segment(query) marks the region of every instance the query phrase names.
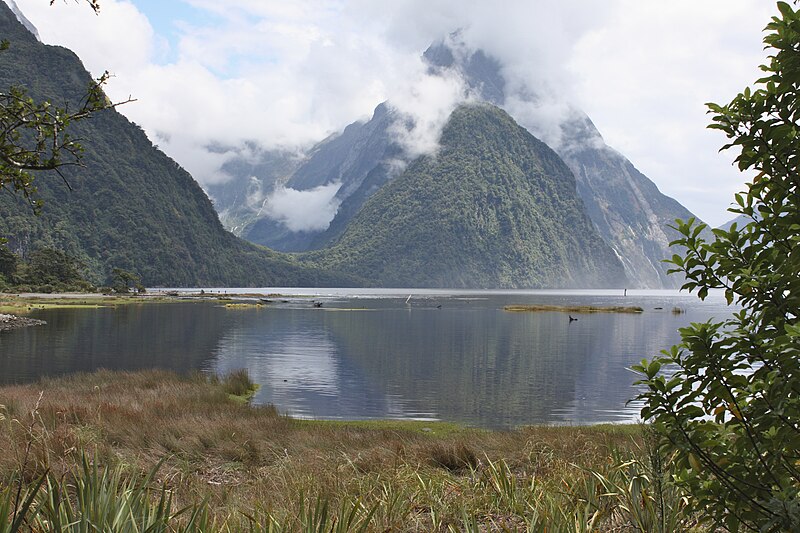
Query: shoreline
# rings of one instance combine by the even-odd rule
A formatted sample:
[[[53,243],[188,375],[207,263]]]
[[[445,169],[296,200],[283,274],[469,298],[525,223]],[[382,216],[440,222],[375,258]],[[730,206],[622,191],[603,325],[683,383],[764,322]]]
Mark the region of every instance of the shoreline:
[[[97,293],[77,293],[65,292],[63,293],[0,293],[0,313],[17,314],[39,309],[68,308],[88,308],[115,307],[119,305],[126,305],[150,303],[164,303],[194,301],[227,301],[238,298],[248,298],[249,295],[205,295],[186,293],[167,294],[159,292],[151,293],[122,295]]]
[[[157,293],[149,296],[141,295],[113,295],[98,293],[75,293],[71,292],[57,293],[0,293],[0,332],[9,331],[46,324],[46,321],[23,316],[33,311],[45,309],[93,309],[123,305],[150,303],[163,303],[191,300],[194,298],[187,298],[175,297]]]

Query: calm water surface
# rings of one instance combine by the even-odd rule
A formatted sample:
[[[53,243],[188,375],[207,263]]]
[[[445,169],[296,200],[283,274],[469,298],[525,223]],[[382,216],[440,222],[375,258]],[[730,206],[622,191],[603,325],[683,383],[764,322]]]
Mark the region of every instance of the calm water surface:
[[[116,309],[70,309],[37,311],[31,316],[48,321],[47,325],[0,334],[0,383],[30,382],[44,376],[107,368],[129,370],[158,367],[184,372],[198,369],[221,374],[244,367],[261,387],[254,401],[275,404],[281,412],[301,417],[356,419],[366,418],[437,419],[495,428],[537,423],[579,424],[636,420],[639,405],[625,403],[636,394],[634,374],[627,369],[644,357],[651,357],[679,340],[677,329],[691,322],[726,318],[731,312],[720,295],[712,295],[703,303],[693,296],[674,292],[612,291],[571,292],[541,291],[413,291],[409,301],[409,290],[326,290],[271,289],[262,291],[296,295],[286,303],[277,302],[257,309],[228,309],[213,302],[122,306]],[[534,303],[564,305],[639,305],[646,310],[641,314],[609,314],[577,315],[580,320],[571,323],[565,313],[509,313],[502,310],[504,305]],[[250,289],[227,289],[228,293],[254,291]],[[324,302],[322,308],[313,307],[311,300]],[[672,314],[674,306],[686,311],[682,314]]]

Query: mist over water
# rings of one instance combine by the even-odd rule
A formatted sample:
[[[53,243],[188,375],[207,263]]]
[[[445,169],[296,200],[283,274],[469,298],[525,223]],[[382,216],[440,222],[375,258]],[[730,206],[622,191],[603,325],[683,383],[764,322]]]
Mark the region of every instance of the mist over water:
[[[346,419],[383,418],[448,420],[484,427],[503,428],[536,423],[579,424],[637,420],[639,407],[626,402],[636,394],[635,375],[628,368],[645,357],[653,357],[679,340],[677,329],[691,322],[724,317],[730,313],[721,297],[712,294],[704,303],[689,295],[670,292],[604,291],[455,291],[268,289],[264,293],[278,292],[299,295],[258,308],[228,309],[216,303],[126,306],[115,309],[70,309],[38,311],[34,316],[48,321],[48,325],[0,334],[0,383],[28,382],[43,376],[104,369],[165,368],[182,372],[198,370],[223,374],[244,367],[261,387],[253,401],[260,404],[274,404],[281,412],[300,417]],[[502,310],[504,305],[533,303],[561,305],[638,305],[646,310],[640,314],[580,314],[572,323],[564,312],[510,313]],[[312,300],[323,302],[322,308],[313,308]],[[672,314],[675,306],[686,313]],[[246,291],[228,288],[228,293]]]

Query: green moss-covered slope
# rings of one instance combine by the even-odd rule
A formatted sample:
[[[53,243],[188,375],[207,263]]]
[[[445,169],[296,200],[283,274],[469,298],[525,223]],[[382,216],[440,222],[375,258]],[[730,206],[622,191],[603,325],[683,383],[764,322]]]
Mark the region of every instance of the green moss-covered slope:
[[[349,224],[343,235],[331,248],[306,254],[303,259],[318,265],[355,274],[376,285],[410,287],[605,287],[625,285],[622,265],[594,228],[576,191],[574,176],[557,154],[518,125],[504,111],[486,104],[457,108],[443,132],[438,154],[417,159],[401,174],[373,195]]]

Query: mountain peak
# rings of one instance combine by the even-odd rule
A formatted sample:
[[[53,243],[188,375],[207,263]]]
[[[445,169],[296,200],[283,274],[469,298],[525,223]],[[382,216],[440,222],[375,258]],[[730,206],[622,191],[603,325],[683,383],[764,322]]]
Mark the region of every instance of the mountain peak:
[[[10,250],[23,256],[40,248],[52,248],[67,253],[84,265],[84,277],[96,284],[107,283],[116,267],[135,272],[147,286],[304,286],[353,284],[349,277],[324,273],[298,264],[292,259],[239,240],[223,228],[208,197],[190,175],[151,143],[142,130],[114,109],[108,109],[70,126],[70,134],[81,139],[84,149],[81,167],[67,166],[60,169],[67,186],[54,174],[36,173],[37,195],[44,203],[41,215],[35,215],[24,198],[13,194],[0,195],[0,237],[6,239]],[[0,87],[23,87],[34,101],[49,101],[73,106],[85,95],[91,77],[75,54],[65,48],[42,44],[18,21],[11,7],[0,1],[0,35],[11,42],[10,48],[0,54]]]
[[[37,29],[33,24],[23,13],[14,0],[4,0],[10,10],[14,15],[19,23],[21,23],[23,26],[37,41],[41,42],[41,39]],[[8,37],[4,35],[4,39]]]
[[[468,87],[477,93],[480,98],[495,105],[502,106],[505,102],[506,96],[505,92],[506,81],[502,74],[502,65],[498,60],[480,49],[476,50],[470,50],[460,37],[460,32],[452,32],[447,38],[431,44],[423,54],[423,58],[433,72],[454,69],[461,75]]]
[[[504,110],[487,103],[461,105],[452,114],[442,133],[440,151],[414,160],[404,172],[381,187],[365,203],[334,246],[307,254],[306,259],[336,270],[351,272],[381,286],[517,288],[546,287],[602,287],[625,286],[623,266],[593,227],[578,196],[574,176],[557,154],[519,125]]]

